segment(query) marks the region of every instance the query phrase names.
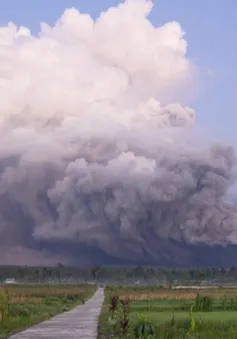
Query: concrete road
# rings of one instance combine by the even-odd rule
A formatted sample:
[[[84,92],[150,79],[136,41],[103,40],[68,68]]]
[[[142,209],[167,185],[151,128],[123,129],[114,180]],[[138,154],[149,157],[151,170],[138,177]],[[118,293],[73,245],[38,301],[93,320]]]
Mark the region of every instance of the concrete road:
[[[47,321],[41,323],[22,332],[16,334],[10,337],[12,339],[42,339],[40,338],[49,339],[97,339],[97,330],[98,320],[104,299],[104,290],[101,288],[99,288],[91,299],[90,299],[83,305],[81,305],[70,311],[61,314],[54,317]]]

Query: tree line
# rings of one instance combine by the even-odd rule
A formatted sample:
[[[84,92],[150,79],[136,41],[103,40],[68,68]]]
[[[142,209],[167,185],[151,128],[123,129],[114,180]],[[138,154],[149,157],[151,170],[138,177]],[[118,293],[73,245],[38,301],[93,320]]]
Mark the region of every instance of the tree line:
[[[25,283],[64,282],[70,283],[85,282],[92,282],[128,284],[133,284],[137,283],[144,284],[157,284],[161,285],[178,284],[191,284],[195,283],[199,284],[202,282],[212,283],[233,282],[237,281],[237,267],[225,268],[195,268],[181,269],[177,268],[149,267],[140,266],[132,267],[108,266],[99,266],[97,265],[89,267],[69,267],[59,263],[53,267],[40,267],[18,266],[0,266],[0,281],[3,282],[7,279],[14,279],[19,282]]]

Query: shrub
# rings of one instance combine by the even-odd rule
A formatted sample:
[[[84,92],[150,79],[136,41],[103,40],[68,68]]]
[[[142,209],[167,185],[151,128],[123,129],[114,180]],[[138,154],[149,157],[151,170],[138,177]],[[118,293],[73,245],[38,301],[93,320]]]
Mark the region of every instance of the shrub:
[[[212,302],[212,298],[211,298],[207,296],[202,296],[198,293],[195,299],[195,301],[193,311],[200,312],[207,312],[212,311],[212,307],[213,303]]]
[[[137,323],[135,324],[134,328],[134,332],[135,338],[144,339],[150,339],[157,338],[157,327],[153,324],[145,319],[144,315],[142,314],[139,318]]]
[[[4,320],[8,317],[10,301],[10,295],[8,290],[1,290],[0,293],[0,320]]]

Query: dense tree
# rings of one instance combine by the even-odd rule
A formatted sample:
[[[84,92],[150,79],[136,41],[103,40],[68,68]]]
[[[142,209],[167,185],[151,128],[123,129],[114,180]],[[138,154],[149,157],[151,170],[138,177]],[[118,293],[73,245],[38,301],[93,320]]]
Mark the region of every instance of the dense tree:
[[[164,285],[173,284],[184,284],[195,283],[205,281],[210,282],[221,281],[225,282],[228,281],[233,282],[237,281],[237,268],[233,267],[229,269],[225,268],[206,268],[175,269],[139,266],[135,267],[107,266],[77,267],[68,267],[59,263],[54,267],[48,267],[6,266],[0,266],[0,281],[9,278],[14,278],[23,283],[31,282],[38,283],[58,281],[65,281],[69,283],[74,282],[88,282],[88,281],[117,283],[124,284],[134,284],[137,280],[141,283],[148,284]]]

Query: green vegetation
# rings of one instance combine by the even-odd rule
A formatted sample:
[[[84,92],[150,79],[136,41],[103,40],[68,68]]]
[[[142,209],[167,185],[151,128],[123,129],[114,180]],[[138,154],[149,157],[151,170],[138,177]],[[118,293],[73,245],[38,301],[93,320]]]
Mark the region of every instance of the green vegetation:
[[[59,263],[54,267],[36,267],[0,266],[0,282],[5,280],[7,278],[15,278],[18,282],[27,283],[51,283],[56,281],[72,283],[83,283],[89,281],[93,281],[101,283],[119,284],[124,285],[146,284],[155,286],[159,285],[168,287],[170,285],[198,285],[202,283],[220,285],[228,283],[232,285],[236,284],[237,278],[237,267],[227,268],[192,268],[182,269],[178,268],[174,269],[163,267],[153,267],[131,266],[127,267],[119,266],[101,266],[97,265],[90,267],[68,267]]]
[[[230,289],[216,288],[201,290],[182,289],[176,290],[160,288],[155,290],[155,288],[148,289],[143,287],[134,289],[123,287],[118,288],[114,287],[110,287],[106,288],[106,296],[99,322],[99,339],[109,338],[113,335],[117,338],[135,338],[146,339],[160,338],[179,339],[183,338],[190,339],[204,339],[237,338],[237,289]],[[126,335],[123,334],[121,321],[124,313],[121,302],[125,302],[127,306],[126,311]],[[116,305],[111,306],[116,299]]]
[[[38,286],[34,285],[28,286],[11,285],[6,288],[0,288],[0,339],[5,338],[14,333],[29,327],[37,323],[45,320],[57,314],[68,310],[81,303],[84,303],[86,299],[92,296],[95,290],[95,285],[80,285],[76,286],[72,285]]]
[[[129,333],[131,339],[139,336],[143,338],[185,338],[194,339],[201,338],[205,339],[220,338],[237,338],[237,288],[237,268],[181,268],[133,266],[105,266],[95,265],[91,267],[69,267],[59,263],[54,267],[34,267],[0,266],[0,283],[4,286],[5,279],[15,279],[17,284],[13,287],[22,291],[14,296],[10,293],[11,302],[9,304],[7,295],[0,296],[0,305],[1,311],[0,332],[5,336],[13,331],[22,329],[72,307],[81,301],[78,292],[73,295],[73,285],[82,284],[86,285],[91,282],[97,284],[107,285],[105,302],[101,316],[99,330],[101,338],[109,338],[117,333],[119,338],[127,338]],[[63,286],[71,290],[71,296],[66,298],[61,295],[55,295],[55,290]],[[36,284],[41,291],[37,295],[31,291],[36,291]],[[119,296],[115,299],[111,305],[110,296]],[[23,292],[23,288],[27,288],[27,293]]]

